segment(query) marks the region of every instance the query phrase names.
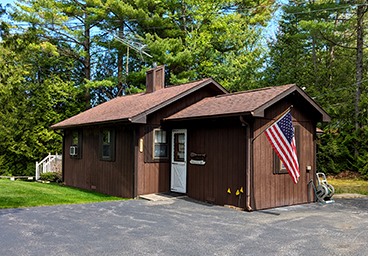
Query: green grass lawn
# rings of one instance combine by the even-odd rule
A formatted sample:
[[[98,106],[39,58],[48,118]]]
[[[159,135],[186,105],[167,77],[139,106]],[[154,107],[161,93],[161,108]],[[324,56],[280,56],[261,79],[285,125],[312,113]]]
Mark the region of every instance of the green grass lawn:
[[[368,181],[361,180],[357,179],[340,179],[328,178],[327,181],[330,184],[335,188],[335,193],[356,193],[366,195],[368,195]]]
[[[71,204],[89,203],[106,201],[123,200],[123,198],[109,196],[104,194],[75,188],[66,187],[56,183],[44,183],[21,181],[11,181],[7,179],[0,179],[0,209],[5,208],[9,208],[30,207],[50,205]]]

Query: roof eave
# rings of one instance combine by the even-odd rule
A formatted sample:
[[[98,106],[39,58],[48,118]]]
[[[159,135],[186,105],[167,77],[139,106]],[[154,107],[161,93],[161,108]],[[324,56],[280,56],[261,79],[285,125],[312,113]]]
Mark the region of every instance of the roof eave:
[[[143,115],[141,114],[139,115],[138,115],[132,118],[129,118],[129,119],[131,123],[142,124],[146,124],[147,122],[147,115]]]
[[[95,122],[79,124],[71,125],[53,125],[49,127],[50,129],[55,130],[59,130],[75,128],[79,128],[88,126],[113,124],[119,123],[123,123],[127,124],[132,123],[130,119],[131,118],[125,118],[123,119],[109,120],[107,121]]]
[[[259,107],[254,110],[254,116],[257,117],[264,117],[264,113],[265,109],[266,109],[274,104],[283,98],[296,91],[307,100],[309,104],[310,104],[321,114],[321,118],[317,121],[324,122],[329,122],[331,121],[331,117],[307,94],[295,84],[293,86],[278,95]]]

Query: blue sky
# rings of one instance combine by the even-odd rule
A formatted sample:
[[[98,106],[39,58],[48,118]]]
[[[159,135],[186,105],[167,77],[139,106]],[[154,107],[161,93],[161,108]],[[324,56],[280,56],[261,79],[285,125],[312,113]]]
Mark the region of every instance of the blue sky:
[[[0,0],[0,5],[1,3],[3,7],[8,3],[12,4],[14,1],[12,0]]]

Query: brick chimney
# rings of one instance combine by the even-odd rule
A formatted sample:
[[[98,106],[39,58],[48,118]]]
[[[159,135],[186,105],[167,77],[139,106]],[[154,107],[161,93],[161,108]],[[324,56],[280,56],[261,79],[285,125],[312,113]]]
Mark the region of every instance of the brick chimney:
[[[165,72],[165,66],[163,65],[151,69],[147,71],[146,72],[146,92],[149,93],[154,92],[160,89],[164,88]]]

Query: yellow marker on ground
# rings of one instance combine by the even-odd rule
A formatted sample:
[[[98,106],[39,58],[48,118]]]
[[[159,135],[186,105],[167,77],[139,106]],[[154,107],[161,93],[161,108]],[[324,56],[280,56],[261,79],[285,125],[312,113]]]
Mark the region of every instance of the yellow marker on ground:
[[[227,193],[231,194],[231,192],[230,188],[228,188]]]
[[[240,193],[239,190],[237,190],[236,193],[237,197]]]
[[[241,187],[240,192],[243,193],[245,193],[243,191],[243,187]]]

